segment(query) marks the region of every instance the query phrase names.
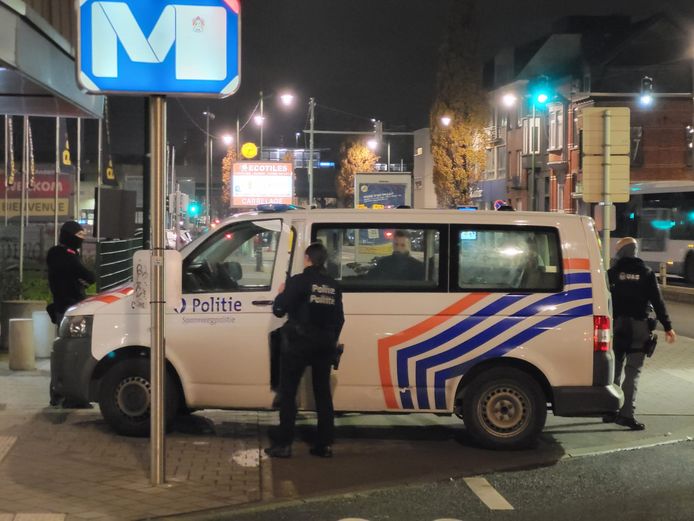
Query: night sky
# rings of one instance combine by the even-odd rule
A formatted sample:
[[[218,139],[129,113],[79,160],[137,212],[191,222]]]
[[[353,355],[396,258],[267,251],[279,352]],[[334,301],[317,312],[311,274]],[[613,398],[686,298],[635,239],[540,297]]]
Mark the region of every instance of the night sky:
[[[297,102],[293,109],[283,109],[273,100],[266,100],[265,145],[294,145],[294,132],[305,128],[308,96],[314,96],[320,105],[336,108],[354,115],[348,116],[318,107],[316,127],[334,130],[369,129],[369,117],[381,118],[386,128],[412,130],[426,126],[434,91],[438,50],[446,24],[449,0],[244,0],[243,5],[242,82],[237,94],[223,101],[183,100],[183,106],[199,126],[205,125],[202,113],[208,105],[217,116],[211,131],[217,136],[234,130],[237,114],[245,121],[258,100],[258,91],[272,92],[288,89],[296,94]],[[480,4],[481,51],[486,59],[503,47],[537,38],[550,30],[552,21],[568,14],[627,14],[640,17],[664,10],[686,18],[694,14],[694,2],[681,0],[583,0],[571,3],[552,0],[488,0]],[[112,100],[113,152],[120,154],[133,154],[142,151],[142,99],[116,98]],[[178,101],[171,99],[169,105],[169,135],[173,144],[182,145],[186,133],[195,141],[203,141],[201,133],[184,113]],[[257,128],[250,124],[243,140],[257,140]],[[316,146],[327,146],[325,138],[319,138]]]

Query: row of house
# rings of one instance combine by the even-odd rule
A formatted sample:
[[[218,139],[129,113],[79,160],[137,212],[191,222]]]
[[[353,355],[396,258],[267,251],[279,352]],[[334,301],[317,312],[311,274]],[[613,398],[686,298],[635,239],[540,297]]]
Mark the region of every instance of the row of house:
[[[637,22],[621,16],[599,17],[569,17],[558,22],[550,35],[522,46],[503,50],[485,64],[484,79],[491,105],[486,167],[474,196],[480,208],[490,208],[497,199],[508,200],[516,209],[583,213],[587,211],[581,198],[581,110],[589,106],[629,107],[631,111],[631,181],[694,179],[692,156],[693,116],[694,35],[674,20],[662,15]],[[651,104],[643,105],[639,97],[643,77],[654,78],[654,96]],[[548,99],[541,104],[534,99],[533,86],[541,77],[546,83]]]

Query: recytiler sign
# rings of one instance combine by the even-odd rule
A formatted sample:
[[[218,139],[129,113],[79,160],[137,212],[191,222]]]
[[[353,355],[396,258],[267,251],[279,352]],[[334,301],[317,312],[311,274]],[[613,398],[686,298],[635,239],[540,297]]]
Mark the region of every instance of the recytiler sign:
[[[231,207],[254,207],[261,204],[293,204],[293,179],[294,175],[292,163],[252,161],[241,161],[233,163],[230,189],[231,197]]]

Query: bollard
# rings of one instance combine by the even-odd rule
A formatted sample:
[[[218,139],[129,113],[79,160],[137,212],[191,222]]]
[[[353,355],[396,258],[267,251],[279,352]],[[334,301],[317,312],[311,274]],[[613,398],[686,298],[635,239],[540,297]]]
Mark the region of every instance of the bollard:
[[[51,354],[52,346],[54,340],[57,335],[56,326],[52,323],[50,318],[46,311],[34,311],[31,315],[33,322],[33,340],[35,355],[37,359],[42,359],[49,358]]]
[[[661,262],[659,268],[660,284],[663,286],[667,286],[667,266],[665,262]]]
[[[9,319],[9,369],[16,371],[26,371],[35,370],[35,357],[33,339],[33,319]]]

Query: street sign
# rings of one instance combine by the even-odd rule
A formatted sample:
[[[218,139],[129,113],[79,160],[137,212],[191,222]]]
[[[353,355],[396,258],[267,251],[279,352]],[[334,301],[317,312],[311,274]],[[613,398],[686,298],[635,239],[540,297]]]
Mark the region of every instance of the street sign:
[[[604,184],[603,180],[604,160],[602,156],[588,156],[583,158],[583,181],[582,185],[583,193],[583,201],[590,203],[597,203],[604,200]],[[612,202],[619,203],[629,202],[630,168],[630,160],[629,156],[611,156],[610,161],[610,171],[609,194]]]
[[[626,107],[588,107],[582,109],[581,116],[583,121],[582,130],[582,154],[586,156],[603,154],[604,138],[604,113],[609,109],[611,122],[610,143],[612,155],[629,155],[631,144],[630,119],[630,109]]]
[[[78,28],[77,65],[79,83],[87,92],[94,93],[175,95],[180,94],[225,97],[234,93],[240,86],[240,32],[241,17],[239,0],[127,0],[115,1],[77,0]]]
[[[629,198],[631,134],[630,123],[630,109],[625,107],[588,107],[581,110],[582,128],[581,154],[582,158],[583,187],[582,196],[584,201],[590,203],[603,202],[607,196],[613,202],[627,202]],[[609,110],[609,135],[605,136],[605,115]],[[608,186],[609,192],[605,192],[605,171],[609,172]],[[606,152],[609,156],[609,160],[606,159]]]
[[[258,148],[253,142],[247,142],[242,145],[241,150],[241,155],[246,159],[252,159],[256,157],[258,153]]]

